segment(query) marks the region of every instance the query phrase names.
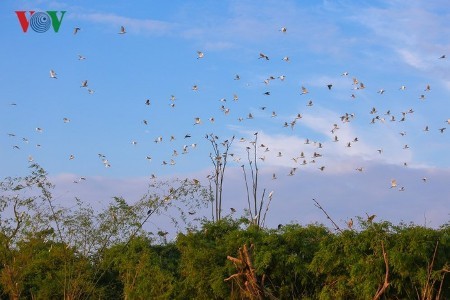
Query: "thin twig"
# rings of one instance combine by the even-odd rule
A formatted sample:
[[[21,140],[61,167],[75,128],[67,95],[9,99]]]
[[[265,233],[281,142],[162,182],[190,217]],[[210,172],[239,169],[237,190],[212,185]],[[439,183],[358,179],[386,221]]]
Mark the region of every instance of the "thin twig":
[[[263,192],[261,199],[260,206],[257,216],[258,216],[257,221],[258,221],[257,224],[259,228],[260,224],[260,223],[262,219],[261,218],[261,213],[264,201],[264,197],[265,195],[266,189],[264,189]]]
[[[250,218],[253,219],[253,216],[251,206],[249,193],[247,177],[245,169],[245,166],[243,165],[241,165],[242,169],[243,169],[245,185],[246,185],[246,189],[248,204],[250,214]]]
[[[432,273],[432,271],[434,264],[435,258],[436,256],[439,243],[439,239],[437,242],[436,240],[436,244],[433,255],[432,260],[427,269],[427,279],[425,287],[422,294],[423,299],[425,299],[428,291]]]
[[[342,231],[338,225],[334,222],[328,214],[317,201],[313,198],[314,203],[315,201],[315,206],[319,208],[326,216],[332,223],[335,228],[335,230],[336,230],[342,233]]]

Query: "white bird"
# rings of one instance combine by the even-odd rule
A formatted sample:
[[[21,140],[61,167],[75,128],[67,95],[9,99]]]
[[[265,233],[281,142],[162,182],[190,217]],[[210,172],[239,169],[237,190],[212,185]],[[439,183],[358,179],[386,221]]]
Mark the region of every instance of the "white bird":
[[[287,32],[287,28],[285,27],[281,27],[281,29],[279,31],[283,32],[281,33],[286,33]]]
[[[50,70],[50,78],[57,79],[57,75],[55,71],[53,70],[54,69]]]
[[[69,123],[70,121],[70,119],[66,117],[64,117],[63,120],[64,123]]]
[[[78,60],[84,60],[87,58],[83,56],[81,56],[83,55],[78,54]]]
[[[199,59],[204,58],[204,53],[201,51],[197,51],[197,59]]]
[[[347,223],[348,228],[351,230],[352,230],[353,224],[353,220],[351,217],[350,219]]]
[[[394,179],[392,179],[391,182],[391,188],[393,188],[397,187],[397,181]]]
[[[195,117],[194,121],[195,120],[194,126],[195,125],[201,124],[201,119],[199,117]]]
[[[306,87],[302,86],[301,89],[301,95],[303,95],[309,93],[309,92]]]

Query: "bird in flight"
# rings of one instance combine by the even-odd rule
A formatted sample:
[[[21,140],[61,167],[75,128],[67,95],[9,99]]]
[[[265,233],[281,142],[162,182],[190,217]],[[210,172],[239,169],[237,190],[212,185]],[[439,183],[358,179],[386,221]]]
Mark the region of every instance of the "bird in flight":
[[[88,87],[88,80],[84,80],[84,82],[83,80],[80,87]]]
[[[199,59],[204,58],[204,53],[201,51],[197,51],[197,59]]]
[[[303,85],[301,88],[302,92],[301,90],[301,95],[303,95],[308,93],[310,92],[306,89],[308,88],[305,88]]]
[[[396,179],[392,179],[391,182],[391,188],[393,188],[397,187],[397,183]]]
[[[197,117],[196,116],[194,120],[195,120],[194,126],[195,125],[201,124],[201,118]]]
[[[117,33],[120,34],[125,34],[126,32],[126,30],[124,26],[121,26],[120,32]]]
[[[259,59],[262,59],[260,58],[267,60],[269,60],[269,57],[263,53],[260,53],[259,55]]]
[[[79,27],[75,27],[73,33],[75,36],[81,29]]]
[[[57,79],[57,75],[55,71],[53,70],[54,69],[50,70],[50,78]]]

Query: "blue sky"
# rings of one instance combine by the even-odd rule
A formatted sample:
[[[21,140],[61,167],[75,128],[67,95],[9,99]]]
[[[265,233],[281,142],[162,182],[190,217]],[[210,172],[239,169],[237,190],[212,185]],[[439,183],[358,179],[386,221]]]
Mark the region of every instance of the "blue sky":
[[[76,195],[89,202],[106,202],[118,194],[132,202],[146,191],[150,173],[162,178],[183,177],[198,178],[206,185],[206,176],[212,169],[209,154],[212,149],[203,136],[212,132],[223,140],[235,135],[236,139],[231,150],[240,161],[232,163],[226,176],[224,196],[227,200],[223,208],[236,207],[241,211],[246,205],[241,165],[245,160],[245,148],[249,142],[239,143],[240,137],[251,140],[255,131],[270,151],[259,147],[261,186],[275,193],[268,225],[296,221],[302,223],[327,221],[310,199],[315,198],[340,222],[367,212],[393,222],[405,221],[437,226],[447,221],[449,215],[450,131],[440,132],[450,117],[450,31],[448,24],[450,9],[445,1],[204,1],[170,1],[169,5],[156,1],[110,2],[74,1],[1,1],[2,39],[0,107],[0,177],[26,175],[29,155],[47,170],[66,202]],[[23,33],[16,15],[17,10],[66,11],[59,32],[37,33],[31,30]],[[293,129],[282,127],[285,122],[291,122],[299,112],[302,116]],[[306,155],[307,165],[294,161],[302,151]],[[105,168],[98,153],[105,155],[112,167]],[[347,122],[342,122],[340,117],[346,113],[355,115]],[[86,79],[93,94],[79,86]],[[73,180],[83,176],[88,180],[82,184],[74,184]],[[324,155],[311,163],[314,151]],[[297,167],[296,176],[286,176],[293,167]],[[398,188],[390,189],[392,179],[398,180]],[[222,104],[231,111],[226,116],[221,109]],[[58,79],[50,78],[50,70],[55,70]],[[121,25],[126,28],[127,34],[118,34]],[[197,59],[197,50],[205,53],[203,58]],[[201,118],[202,124],[194,125],[195,117]],[[153,141],[161,135],[164,139],[159,144]],[[181,154],[184,145],[188,146],[188,154]],[[173,159],[176,165],[161,165]],[[72,34],[75,27],[81,28],[77,35]],[[273,172],[277,174],[278,180],[271,180]],[[260,52],[270,59],[259,59]],[[301,86],[309,91],[301,95]],[[78,54],[87,58],[79,61]],[[332,134],[335,123],[339,128]],[[305,144],[306,139],[317,143]],[[172,156],[175,149],[180,155]]]

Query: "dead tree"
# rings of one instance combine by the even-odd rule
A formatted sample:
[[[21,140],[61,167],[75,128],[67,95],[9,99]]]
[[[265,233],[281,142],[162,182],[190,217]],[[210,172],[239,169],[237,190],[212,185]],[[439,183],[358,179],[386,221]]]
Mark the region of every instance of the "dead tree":
[[[387,254],[385,250],[383,240],[381,243],[382,251],[382,253],[385,264],[385,269],[386,269],[385,273],[384,282],[381,284],[380,285],[374,297],[373,296],[373,300],[378,300],[384,293],[390,284],[389,281],[389,267]]]
[[[244,247],[239,248],[239,258],[235,258],[227,255],[227,259],[231,261],[235,266],[237,271],[238,272],[223,280],[226,282],[231,280],[238,285],[239,289],[239,296],[243,299],[264,299],[264,283],[265,275],[263,275],[261,279],[258,279],[251,261],[251,254],[248,250],[246,245],[242,246]],[[254,250],[254,245],[250,245],[250,250]]]
[[[209,177],[212,181],[214,185],[214,199],[212,199],[213,209],[213,221],[218,221],[221,219],[222,205],[222,197],[224,176],[227,164],[228,153],[231,146],[234,140],[234,135],[231,139],[220,142],[218,140],[219,138],[213,134],[208,134],[210,135],[206,135],[206,139],[211,143],[213,150],[210,154],[210,158],[214,168],[212,176]]]

